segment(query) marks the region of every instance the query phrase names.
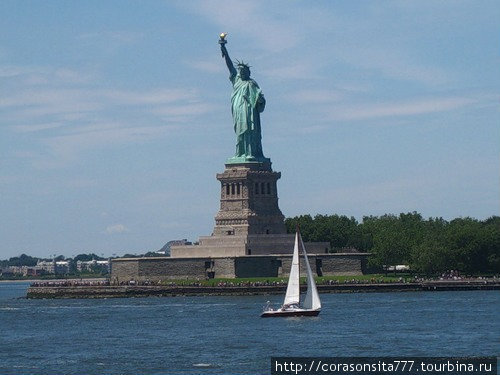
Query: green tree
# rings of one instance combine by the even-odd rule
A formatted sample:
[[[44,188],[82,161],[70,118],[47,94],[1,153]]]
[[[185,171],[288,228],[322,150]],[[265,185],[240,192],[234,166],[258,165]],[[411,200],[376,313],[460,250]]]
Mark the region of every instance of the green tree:
[[[34,266],[38,263],[38,258],[29,256],[25,254],[22,254],[18,257],[11,257],[8,262],[9,267],[10,266]]]
[[[493,216],[483,222],[483,229],[482,236],[484,241],[483,244],[487,259],[487,272],[491,272],[493,273],[500,274],[500,217],[496,216]]]
[[[90,253],[88,254],[79,254],[73,258],[73,260],[74,262],[81,261],[102,260],[106,258],[104,258],[100,257],[94,253]]]
[[[371,234],[373,243],[371,250],[372,255],[369,259],[369,265],[380,268],[386,266],[396,265],[402,263],[402,256],[405,246],[403,234],[400,229],[400,224],[398,218],[393,215],[385,215],[381,217],[373,217],[365,218],[363,222],[363,226],[366,226],[367,232]]]
[[[459,218],[451,221],[446,232],[446,242],[449,247],[448,255],[450,259],[454,260],[453,264],[456,269],[469,274],[477,272],[481,270],[486,270],[487,266],[487,256],[484,251],[482,244],[481,233],[481,224],[478,220],[470,218]]]
[[[448,224],[443,218],[430,218],[422,223],[421,232],[421,238],[412,245],[411,250],[409,263],[412,270],[419,273],[424,273],[430,275],[438,273],[450,268],[449,265],[454,262],[450,258],[449,250],[446,243],[445,236],[445,232]]]
[[[309,215],[305,215],[297,217],[285,219],[285,223],[288,233],[294,233],[298,224],[304,241],[309,242],[329,242],[333,251],[339,250],[348,247],[352,247],[359,248],[362,244],[362,233],[359,225],[355,218],[349,218],[345,216],[333,215],[317,215],[313,218]]]
[[[304,241],[308,242],[312,241],[314,228],[314,223],[312,217],[309,215],[303,215],[292,218],[285,219],[285,225],[288,233],[295,233],[297,226],[300,228],[301,235]]]
[[[309,214],[286,219],[285,223],[289,233],[293,233],[298,224],[305,241],[329,241],[333,250],[339,250],[345,247],[353,247],[372,254],[369,260],[369,265],[376,268],[384,266],[403,264],[410,265],[412,270],[429,275],[437,274],[449,270],[458,270],[466,274],[500,273],[500,217],[495,216],[483,221],[470,218],[458,218],[449,222],[441,218],[430,218],[425,221],[417,211],[398,215],[364,216],[362,223],[358,223],[355,219],[337,215],[317,215],[313,218]]]

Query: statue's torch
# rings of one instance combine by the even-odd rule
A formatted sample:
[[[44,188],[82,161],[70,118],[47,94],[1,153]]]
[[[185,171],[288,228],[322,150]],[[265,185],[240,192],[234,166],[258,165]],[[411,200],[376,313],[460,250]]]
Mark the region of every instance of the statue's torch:
[[[221,49],[227,42],[227,40],[225,39],[227,35],[228,34],[224,32],[219,35],[220,39],[219,40],[219,44],[221,45]],[[222,52],[222,57],[224,57],[224,52]]]

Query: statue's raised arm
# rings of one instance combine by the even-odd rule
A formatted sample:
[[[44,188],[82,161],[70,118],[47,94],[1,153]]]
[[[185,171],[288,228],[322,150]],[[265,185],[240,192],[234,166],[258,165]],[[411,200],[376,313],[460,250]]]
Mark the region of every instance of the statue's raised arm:
[[[225,38],[226,38],[227,34],[225,33],[221,33],[220,36],[219,43],[221,47],[222,56],[225,60],[227,66],[230,73],[230,76],[236,76],[237,72],[230,58],[227,50],[225,45],[227,42]]]

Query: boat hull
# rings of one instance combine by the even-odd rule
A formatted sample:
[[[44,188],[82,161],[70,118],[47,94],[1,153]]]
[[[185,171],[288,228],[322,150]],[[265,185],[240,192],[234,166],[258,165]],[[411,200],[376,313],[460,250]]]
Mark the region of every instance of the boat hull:
[[[270,311],[264,311],[261,315],[261,317],[265,318],[270,317],[289,317],[310,316],[318,316],[321,310],[283,310],[285,311],[277,310],[272,310]]]

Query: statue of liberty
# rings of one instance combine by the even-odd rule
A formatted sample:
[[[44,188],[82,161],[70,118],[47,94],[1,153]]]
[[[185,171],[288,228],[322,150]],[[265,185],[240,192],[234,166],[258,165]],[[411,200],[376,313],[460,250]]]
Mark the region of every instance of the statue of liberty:
[[[251,161],[263,162],[264,161],[269,161],[263,154],[261,140],[261,130],[260,113],[264,111],[265,105],[265,99],[261,90],[256,81],[250,78],[250,66],[243,62],[236,61],[236,69],[229,56],[225,44],[228,42],[225,40],[226,34],[224,33],[220,35],[220,42],[222,54],[230,73],[230,80],[233,86],[233,90],[231,99],[234,130],[236,134],[236,149],[235,156],[227,161],[230,163],[237,163]]]

